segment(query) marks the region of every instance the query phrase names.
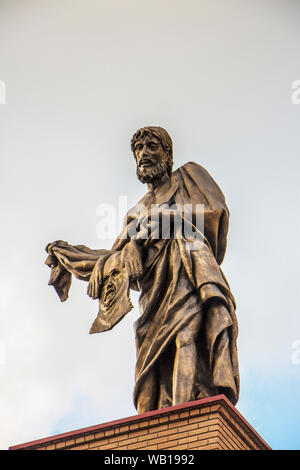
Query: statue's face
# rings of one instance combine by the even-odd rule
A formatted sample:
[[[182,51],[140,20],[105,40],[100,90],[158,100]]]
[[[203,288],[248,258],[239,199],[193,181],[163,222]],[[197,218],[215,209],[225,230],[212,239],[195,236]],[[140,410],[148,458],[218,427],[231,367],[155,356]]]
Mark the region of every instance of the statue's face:
[[[167,166],[169,158],[168,153],[164,149],[159,140],[154,136],[146,136],[136,141],[134,148],[137,167],[137,175],[140,180],[144,183],[150,183],[156,180],[161,178],[167,171]]]
[[[167,162],[168,160],[168,154],[163,148],[160,142],[157,138],[153,136],[149,137],[150,136],[145,136],[145,137],[137,141],[134,148],[135,152],[136,161],[139,168],[148,168],[154,166],[158,163]]]
[[[106,261],[103,272],[103,282],[101,292],[101,302],[106,310],[109,309],[116,300],[116,295],[120,290],[125,281],[126,277],[126,273],[124,269],[121,265],[119,258],[113,255]]]
[[[105,263],[103,270],[103,280],[101,286],[101,293],[99,301],[99,310],[98,315],[93,324],[90,333],[94,333],[109,330],[123,318],[125,314],[129,312],[133,308],[129,296],[129,278],[126,269],[122,266],[121,259],[121,253],[119,252],[110,256]]]

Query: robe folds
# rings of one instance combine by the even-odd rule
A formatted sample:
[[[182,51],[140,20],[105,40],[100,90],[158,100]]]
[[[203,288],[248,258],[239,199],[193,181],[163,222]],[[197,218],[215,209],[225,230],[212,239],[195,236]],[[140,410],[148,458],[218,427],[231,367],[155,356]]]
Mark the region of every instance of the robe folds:
[[[197,359],[197,371],[192,400],[223,393],[235,404],[238,400],[239,392],[239,372],[237,352],[237,341],[238,327],[235,313],[236,305],[228,283],[220,267],[225,254],[229,220],[229,213],[222,191],[205,169],[192,161],[175,170],[166,182],[153,191],[148,192],[126,215],[123,230],[113,245],[111,253],[122,250],[131,237],[127,234],[135,233],[134,237],[141,247],[143,255],[143,275],[136,281],[131,281],[130,287],[140,292],[139,304],[140,316],[135,323],[136,348],[137,356],[135,377],[134,402],[140,413],[172,405],[172,378],[176,350],[175,343],[177,333],[187,326],[197,316],[201,316],[201,325],[196,339]],[[65,300],[71,282],[66,272],[72,273],[80,279],[88,280],[94,265],[99,257],[107,258],[110,250],[90,250],[83,246],[72,247],[68,244],[68,254],[65,246],[58,247],[55,243],[47,249],[50,260],[57,259],[62,271],[52,283],[58,292],[64,292],[60,300]],[[169,238],[154,238],[150,236],[139,236],[145,228],[145,219],[149,218],[151,207],[170,206],[182,207],[186,204],[190,206],[191,215],[187,221],[183,220],[185,215],[180,214],[181,219],[192,227],[194,232],[200,234],[201,244],[192,250],[184,233],[180,238],[173,232]],[[196,204],[204,205],[204,227],[203,234],[195,224]],[[214,308],[214,300],[226,308]],[[146,208],[147,215],[141,213],[140,206]],[[53,263],[52,269],[58,266]]]

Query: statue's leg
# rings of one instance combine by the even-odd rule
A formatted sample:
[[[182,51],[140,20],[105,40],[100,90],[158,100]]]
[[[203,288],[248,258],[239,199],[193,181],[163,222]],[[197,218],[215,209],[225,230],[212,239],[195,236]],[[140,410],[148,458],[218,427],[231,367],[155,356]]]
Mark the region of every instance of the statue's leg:
[[[173,405],[184,403],[194,399],[193,395],[197,369],[197,353],[195,340],[200,328],[202,316],[200,311],[191,321],[188,325],[177,334],[175,342],[176,344],[176,351],[173,374]]]
[[[143,382],[137,402],[137,410],[139,414],[156,409],[157,393],[157,381],[155,368],[152,368],[143,380]]]
[[[232,325],[232,320],[229,312],[227,308],[222,302],[216,300],[208,307],[206,326],[206,338],[209,355],[209,366],[211,373],[214,386],[218,388],[219,392],[217,393],[225,393],[232,401],[237,395],[236,385],[233,372],[230,348],[230,342],[229,329]]]

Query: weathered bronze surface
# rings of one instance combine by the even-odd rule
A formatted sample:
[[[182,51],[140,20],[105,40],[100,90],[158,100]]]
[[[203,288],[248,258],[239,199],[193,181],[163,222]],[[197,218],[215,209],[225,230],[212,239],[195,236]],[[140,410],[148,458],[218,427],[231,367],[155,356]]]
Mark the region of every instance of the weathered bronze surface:
[[[205,169],[196,163],[190,162],[172,172],[173,160],[172,140],[165,130],[159,127],[147,127],[138,130],[132,138],[131,146],[137,165],[137,177],[143,183],[147,184],[148,192],[126,215],[123,230],[110,250],[93,250],[81,245],[73,246],[61,240],[49,244],[46,248],[48,255],[46,263],[52,269],[49,284],[53,285],[62,301],[67,300],[72,275],[88,282],[88,295],[99,300],[99,311],[89,333],[101,332],[112,329],[132,308],[129,296],[130,288],[140,292],[139,305],[141,314],[135,325],[137,356],[134,397],[135,406],[140,413],[223,393],[236,405],[239,394],[239,374],[236,342],[238,329],[235,311],[236,305],[228,283],[220,267],[225,254],[228,229],[229,213],[223,193]],[[202,210],[203,225],[197,224],[200,206]]]

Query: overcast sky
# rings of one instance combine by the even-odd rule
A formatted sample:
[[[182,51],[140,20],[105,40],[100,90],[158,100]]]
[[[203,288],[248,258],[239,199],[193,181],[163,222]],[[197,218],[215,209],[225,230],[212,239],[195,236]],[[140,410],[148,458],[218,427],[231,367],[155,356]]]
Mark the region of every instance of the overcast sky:
[[[61,303],[53,288],[48,286],[49,268],[44,265],[46,243],[58,239],[95,248],[110,248],[114,239],[99,240],[99,205],[106,203],[116,207],[116,217],[124,216],[118,205],[120,195],[126,197],[130,208],[147,190],[136,178],[134,161],[130,149],[130,137],[140,126],[159,125],[168,130],[173,140],[175,169],[190,160],[205,167],[223,189],[231,214],[227,253],[222,267],[236,299],[239,328],[238,344],[241,379],[241,393],[237,408],[273,448],[300,449],[300,346],[299,149],[300,104],[292,104],[293,83],[300,78],[300,0],[294,0],[194,0],[154,0],[150,2],[133,0],[54,0],[46,2],[35,0],[0,0],[0,80],[6,85],[6,104],[0,104],[0,202],[1,216],[0,273],[0,448],[133,415],[136,411],[132,401],[135,359],[133,323],[138,316],[137,307],[111,332],[89,335],[89,329],[97,313],[97,302],[86,296],[86,283],[73,281],[68,302]],[[132,299],[136,307],[138,296],[133,292]]]

